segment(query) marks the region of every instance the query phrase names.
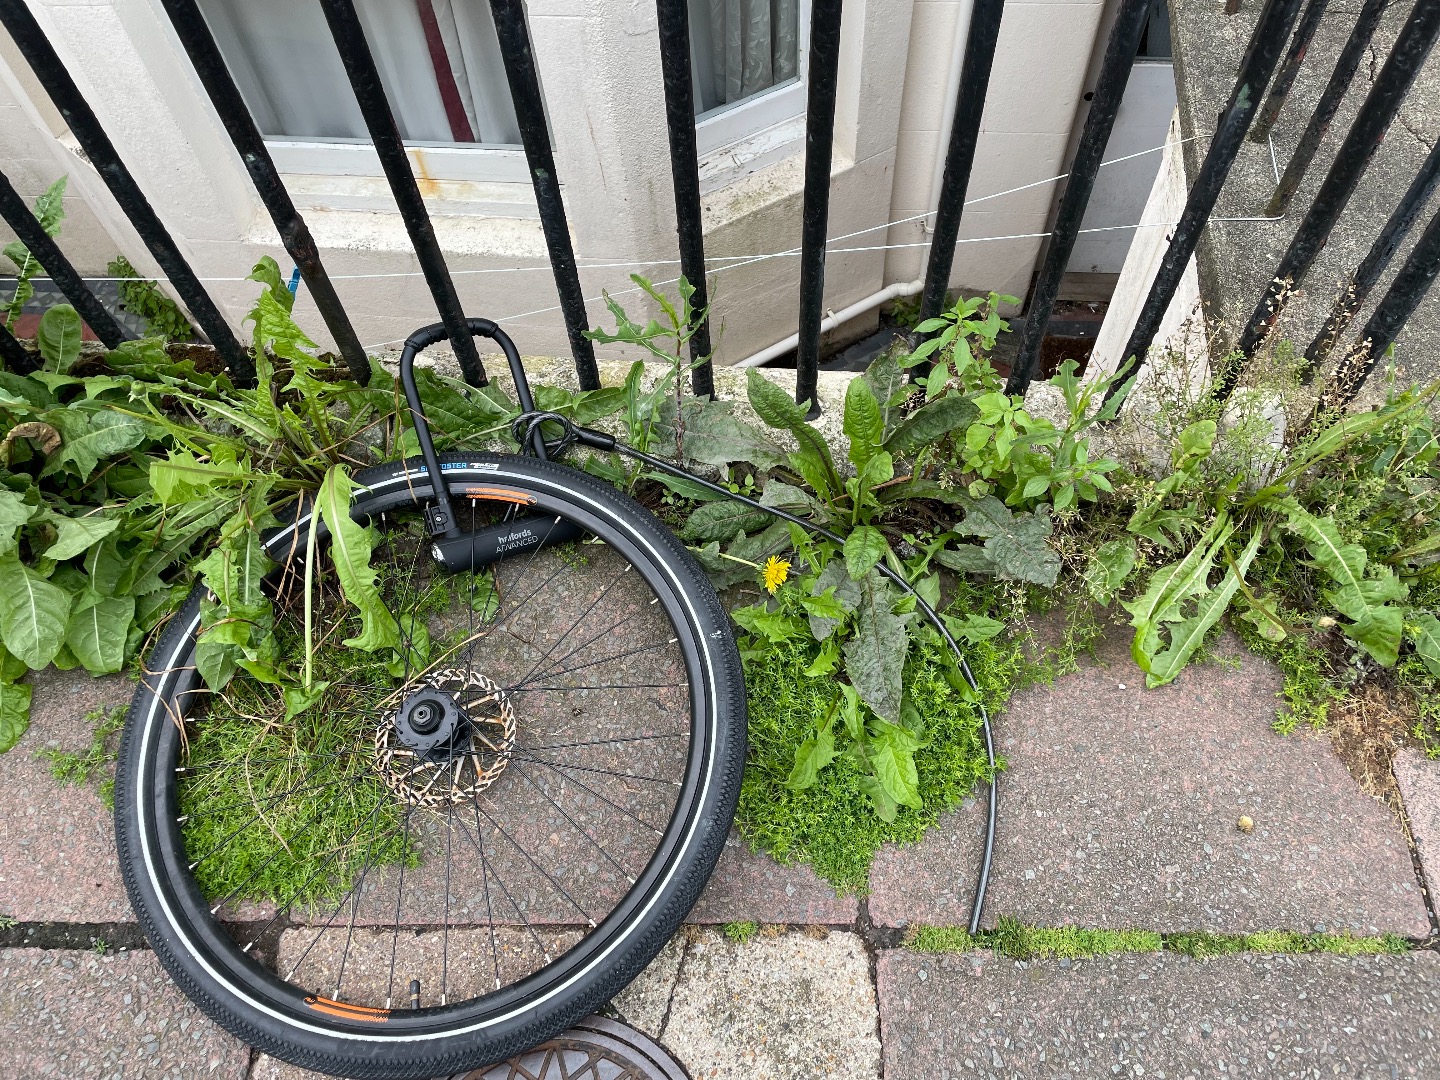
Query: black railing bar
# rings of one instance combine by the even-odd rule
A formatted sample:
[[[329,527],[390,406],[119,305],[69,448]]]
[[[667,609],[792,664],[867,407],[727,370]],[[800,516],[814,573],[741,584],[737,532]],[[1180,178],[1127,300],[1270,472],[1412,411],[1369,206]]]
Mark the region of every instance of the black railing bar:
[[[352,0],[320,0],[321,7],[369,134],[452,347],[466,380],[474,385],[485,385],[486,375],[422,197],[377,68]]]
[[[233,379],[240,385],[252,384],[256,375],[252,359],[240,343],[120,157],[116,149],[23,0],[0,0],[0,19],[89,160],[207,338],[224,361]]]
[[[1364,101],[1307,213],[1306,212],[1236,344],[1237,357],[1217,372],[1213,393],[1221,401],[1232,391],[1246,363],[1278,319],[1292,291],[1303,282],[1360,181],[1440,33],[1440,4],[1432,0],[1418,0]]]
[[[810,402],[812,417],[819,414],[818,371],[823,301],[829,203],[842,12],[842,0],[812,0],[808,63],[804,182],[795,395],[797,403]]]
[[[5,176],[0,171],[0,217],[7,222],[41,268],[48,270],[48,279],[54,282],[101,341],[112,349],[133,336],[125,331],[95,295]]]
[[[1436,140],[1420,169],[1362,261],[1339,292],[1324,325],[1305,352],[1305,374],[1308,379],[1343,335],[1355,314],[1363,304],[1421,212],[1440,183],[1440,140]]]
[[[1274,78],[1267,97],[1259,112],[1248,137],[1257,144],[1266,142],[1273,127],[1286,104],[1311,43],[1328,5],[1328,0],[1309,0],[1295,30],[1286,54]]]
[[[1288,207],[1345,97],[1383,14],[1395,0],[1365,0],[1355,25],[1342,48],[1331,75],[1287,165],[1267,208],[1268,213],[1283,213]]]
[[[1071,176],[1062,196],[1040,272],[1036,282],[1017,354],[1005,387],[1006,394],[1024,396],[1033,378],[1043,339],[1099,170],[1101,160],[1111,134],[1128,81],[1150,9],[1151,0],[1123,0],[1111,31],[1078,147],[1070,170]]]
[[[1144,365],[1151,344],[1211,214],[1258,105],[1259,94],[1269,80],[1299,9],[1300,0],[1266,0],[1241,61],[1234,86],[1188,195],[1184,207],[1122,354],[1117,376],[1106,396],[1106,402],[1126,393],[1135,380],[1130,377]]]
[[[1440,211],[1436,211],[1429,223],[1361,332],[1359,338],[1329,378],[1317,401],[1311,424],[1324,423],[1339,416],[1355,397],[1380,357],[1385,355],[1440,273]]]
[[[172,25],[277,230],[284,247],[297,267],[353,380],[365,386],[370,380],[370,364],[347,314],[324,268],[313,236],[287,192],[253,117],[234,81],[195,0],[162,0]]]
[[[600,387],[593,343],[585,335],[589,324],[553,154],[529,33],[521,0],[489,0],[535,196],[581,391]]]
[[[656,0],[660,47],[678,241],[683,275],[694,289],[690,345],[692,390],[697,396],[714,397],[713,368],[709,358],[712,348],[708,314],[708,297],[692,77],[687,0]]]
[[[935,218],[919,312],[920,322],[937,316],[943,307],[952,270],[956,243],[965,207],[972,204],[966,198],[970,181],[1004,8],[1004,0],[976,0],[971,11],[944,166],[940,194],[933,214]],[[914,374],[921,374],[929,364],[916,368]]]
[[[34,354],[27,350],[11,332],[4,322],[0,319],[0,356],[9,371],[23,375],[38,370],[39,364]]]

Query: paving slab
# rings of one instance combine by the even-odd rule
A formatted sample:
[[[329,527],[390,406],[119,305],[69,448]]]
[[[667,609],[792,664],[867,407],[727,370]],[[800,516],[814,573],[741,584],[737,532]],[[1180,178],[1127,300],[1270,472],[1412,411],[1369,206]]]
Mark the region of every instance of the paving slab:
[[[35,754],[44,749],[83,753],[91,743],[94,725],[84,717],[94,709],[129,703],[135,685],[121,675],[92,679],[82,668],[66,672],[49,669],[29,676],[33,691],[30,729],[12,749],[0,756],[0,913],[22,921],[124,922],[133,920],[117,865],[112,817],[92,786],[61,786],[52,778],[49,762]]]
[[[738,834],[732,830],[708,885],[688,917],[691,923],[712,924],[749,921],[765,924],[796,924],[853,925],[858,915],[858,901],[854,896],[842,897],[807,864],[782,865],[766,854],[754,852]]]
[[[999,827],[986,907],[986,924],[1006,914],[1034,924],[1181,931],[1328,930],[1427,937],[1430,925],[1402,827],[1383,803],[1361,792],[1325,738],[1273,733],[1280,679],[1275,669],[1226,637],[1216,648],[1223,662],[1191,666],[1171,686],[1146,691],[1122,635],[1111,635],[1096,648],[1097,661],[1049,686],[1021,691],[995,723],[999,753],[1010,763],[1000,780]],[[963,924],[968,916],[980,851],[983,802],[947,814],[916,847],[883,849],[872,866],[870,912],[877,925]],[[1251,833],[1236,828],[1242,814],[1254,821]]]
[[[853,933],[759,935],[743,943],[730,942],[716,931],[692,929],[680,963],[652,965],[615,1004],[626,1020],[661,1042],[697,1080],[804,1080],[822,1077],[843,1080],[870,1080],[879,1076],[880,1056],[874,991],[863,941]],[[655,1003],[668,999],[668,1007],[661,1013]]]
[[[104,956],[90,952],[0,949],[0,1067],[0,1076],[17,1078],[54,1077],[75,1080],[94,1077],[201,1078],[244,1078],[250,1057],[248,1048],[218,1028],[180,994],[151,952],[141,951]]]
[[[1418,750],[1405,747],[1394,756],[1392,767],[1401,795],[1405,811],[1425,875],[1427,883],[1433,883],[1440,874],[1440,761],[1431,760]]]
[[[1140,1077],[1173,1080],[1221,1077],[1350,1077],[1376,1080],[1440,1075],[1440,957],[1430,951],[1378,957],[1244,954],[1202,961],[1167,952],[1021,964],[987,952],[930,955],[895,949],[879,954],[877,975],[886,1080],[940,1080],[947,1077],[1044,1078]]]

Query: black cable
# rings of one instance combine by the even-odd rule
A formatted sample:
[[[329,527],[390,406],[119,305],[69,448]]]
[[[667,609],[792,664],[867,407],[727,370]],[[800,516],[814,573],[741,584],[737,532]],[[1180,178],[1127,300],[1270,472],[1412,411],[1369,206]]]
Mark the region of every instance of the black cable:
[[[562,430],[560,438],[543,441],[547,454],[553,458],[577,443],[598,451],[619,453],[677,477],[683,478],[721,496],[801,527],[842,547],[845,538],[821,526],[780,509],[768,506],[694,474],[674,463],[638,450],[605,433],[580,427],[564,416],[551,412],[529,411],[518,416],[512,424],[512,434],[522,446],[534,446],[533,438],[547,422],[558,425]],[[978,933],[993,854],[997,815],[998,787],[991,725],[977,682],[962,651],[939,615],[903,576],[882,562],[875,565],[882,575],[914,598],[918,607],[945,640],[958,662],[963,677],[974,694],[980,711],[990,779],[986,832],[975,895],[972,904],[969,928],[971,934]]]

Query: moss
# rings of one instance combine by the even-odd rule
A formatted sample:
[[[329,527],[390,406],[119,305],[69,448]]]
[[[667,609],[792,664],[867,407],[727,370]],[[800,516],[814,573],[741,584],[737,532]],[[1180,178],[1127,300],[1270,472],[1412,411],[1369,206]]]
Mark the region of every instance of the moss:
[[[827,714],[840,694],[834,680],[803,675],[818,653],[818,644],[808,641],[767,646],[744,657],[749,710],[749,753],[736,822],[753,847],[767,852],[782,863],[806,862],[842,892],[865,892],[871,860],[884,843],[916,843],[943,812],[956,806],[986,779],[987,769],[979,710],[959,694],[947,680],[941,647],[932,642],[915,646],[905,670],[905,685],[925,724],[926,747],[915,754],[923,809],[900,808],[893,823],[880,820],[860,785],[862,770],[849,756],[842,755],[821,772],[815,784],[798,793],[784,786],[794,764],[795,749],[809,733],[815,716]],[[966,648],[985,706],[993,715],[1016,687],[1034,679],[1036,667],[1024,659],[1020,641],[1000,636]],[[980,604],[966,603],[964,611],[984,611]]]
[[[1047,928],[1029,926],[1009,917],[1000,917],[994,930],[972,935],[962,928],[921,926],[910,930],[904,946],[919,952],[965,952],[987,948],[1009,958],[1019,960],[1081,958],[1122,953],[1174,952],[1199,959],[1247,953],[1282,954],[1326,953],[1343,956],[1396,955],[1410,951],[1409,941],[1394,934],[1372,937],[1327,933],[1304,934],[1287,931],[1274,931],[1245,934],[1223,934],[1204,932],[1166,935],[1142,930],[1098,930],[1069,927]]]

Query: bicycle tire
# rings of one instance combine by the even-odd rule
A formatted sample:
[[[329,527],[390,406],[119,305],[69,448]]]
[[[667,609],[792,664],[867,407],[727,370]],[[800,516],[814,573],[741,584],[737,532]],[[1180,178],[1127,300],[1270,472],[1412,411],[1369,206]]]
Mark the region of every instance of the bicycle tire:
[[[740,662],[728,619],[707,579],[683,545],[648,512],[612,487],[562,465],[525,457],[450,453],[440,460],[452,501],[495,489],[526,495],[537,512],[566,518],[595,539],[597,558],[622,559],[639,572],[675,634],[666,645],[683,655],[689,713],[689,746],[670,817],[652,855],[613,908],[561,955],[508,986],[456,1003],[407,1010],[322,997],[280,976],[279,965],[232,925],[219,923],[200,884],[186,852],[181,754],[205,729],[204,695],[194,660],[204,587],[197,587],[154,646],[126,722],[117,765],[115,809],[118,854],[130,901],[153,950],[184,993],[221,1026],[254,1047],[301,1067],[351,1077],[433,1078],[505,1059],[553,1036],[603,1004],[641,972],[676,930],[710,877],[733,818],[745,753],[746,706]],[[370,468],[356,476],[351,519],[371,523],[423,507],[433,492],[428,471],[419,458]],[[313,502],[264,539],[267,552],[285,574],[305,557]],[[274,915],[284,933],[311,933],[307,955],[332,925],[317,929],[318,917],[296,929],[294,910]],[[402,924],[400,906],[409,855],[401,854],[390,967],[392,989]],[[369,851],[353,899],[342,979],[370,866]],[[451,938],[451,861],[447,846],[444,887],[446,966]],[[497,987],[500,981],[499,916],[489,913],[488,929]],[[523,903],[514,901],[515,910],[544,953],[545,949]],[[486,841],[476,815],[479,859],[485,869]],[[456,826],[453,805],[446,814],[447,845]],[[416,808],[405,802],[406,843]],[[484,790],[497,814],[503,808],[493,789]],[[431,927],[414,929],[415,941],[438,933]]]

